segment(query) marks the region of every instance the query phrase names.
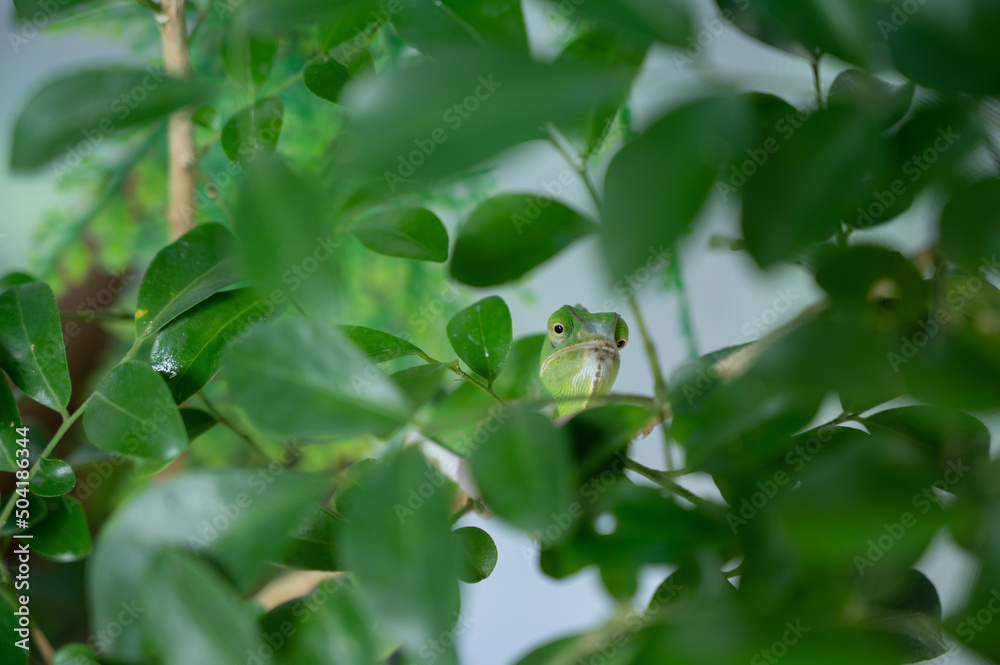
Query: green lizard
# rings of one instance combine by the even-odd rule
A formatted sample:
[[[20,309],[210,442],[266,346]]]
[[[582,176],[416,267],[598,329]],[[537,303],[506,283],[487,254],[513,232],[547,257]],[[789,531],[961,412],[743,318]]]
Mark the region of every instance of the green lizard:
[[[628,343],[628,326],[619,314],[612,312],[591,312],[579,305],[572,307],[566,304],[549,317],[547,336],[542,348],[540,374],[543,386],[555,398],[556,416],[560,417],[581,411],[609,392],[617,376],[620,365],[619,351]]]

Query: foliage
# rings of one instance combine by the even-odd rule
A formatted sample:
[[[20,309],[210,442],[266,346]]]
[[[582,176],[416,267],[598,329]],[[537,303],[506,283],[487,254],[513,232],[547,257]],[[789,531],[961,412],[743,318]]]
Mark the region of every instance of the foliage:
[[[550,63],[533,54],[520,1],[424,1],[212,0],[191,8],[192,78],[114,67],[70,73],[43,84],[15,122],[11,165],[23,170],[49,164],[68,186],[93,188],[96,200],[83,214],[53,217],[37,275],[8,274],[0,283],[0,367],[10,382],[0,381],[0,468],[21,482],[2,510],[3,550],[30,534],[33,553],[67,565],[85,559],[89,649],[70,628],[52,662],[193,664],[269,660],[291,663],[458,662],[453,632],[462,620],[460,584],[488,584],[499,555],[487,529],[453,526],[471,508],[487,511],[535,538],[542,572],[559,580],[592,566],[623,609],[599,626],[540,647],[521,663],[731,663],[736,662],[903,663],[939,656],[956,640],[990,660],[1000,660],[1000,632],[987,628],[1000,592],[1000,468],[981,417],[1000,408],[1000,235],[997,224],[1000,178],[969,178],[969,162],[1000,156],[984,126],[984,105],[1000,93],[997,45],[1000,12],[990,0],[798,2],[719,0],[704,30],[686,1],[594,0],[545,6],[572,38]],[[600,244],[608,284],[625,283],[653,257],[673,252],[673,280],[681,286],[678,242],[692,234],[713,194],[729,203],[741,250],[762,270],[789,262],[812,274],[824,297],[785,329],[748,348],[715,352],[674,368],[665,382],[649,337],[655,396],[617,395],[563,423],[545,416],[537,382],[540,335],[514,339],[509,306],[497,295],[468,296],[446,277],[472,288],[515,283],[589,235]],[[634,128],[629,95],[644,60],[666,54],[683,71],[722,22],[815,68],[817,100],[804,107],[706,75],[699,92]],[[107,268],[142,271],[138,289],[125,294],[135,329],[119,330],[121,356],[86,384],[71,381],[56,292],[80,273],[90,251]],[[552,196],[490,191],[489,174],[509,149],[529,141],[559,150],[593,198],[596,221]],[[197,104],[198,184],[192,230],[169,243],[163,228],[163,129],[169,112]],[[978,565],[971,596],[944,618],[935,585],[913,567],[940,533],[949,535]],[[870,242],[863,232],[896,219],[923,197],[943,198],[934,245],[914,256]],[[682,469],[655,471],[628,458],[631,441],[656,424],[685,461]],[[14,664],[47,657],[10,646],[19,602],[7,568],[0,572],[0,661]],[[263,586],[300,569],[338,572],[304,596],[263,608]],[[410,443],[423,436],[458,454],[482,496],[470,497]],[[49,436],[18,413],[30,401],[59,412],[63,425]],[[673,567],[649,603],[637,597],[639,574],[654,564]],[[693,472],[710,475],[724,501],[698,497],[676,481]],[[81,0],[54,6],[67,26],[100,3]],[[150,31],[155,3],[141,2],[127,17]],[[819,60],[835,59],[844,71],[823,91]],[[822,425],[816,415],[830,397],[840,401],[842,415]],[[48,5],[16,1],[24,21]],[[66,460],[56,459],[57,443],[79,442]],[[458,217],[453,244],[443,221]]]

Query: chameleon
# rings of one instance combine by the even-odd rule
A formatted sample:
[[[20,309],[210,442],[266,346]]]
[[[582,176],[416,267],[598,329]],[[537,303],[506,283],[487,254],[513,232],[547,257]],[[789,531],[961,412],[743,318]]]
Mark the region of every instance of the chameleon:
[[[542,346],[539,375],[544,387],[555,399],[555,416],[560,417],[581,411],[609,392],[617,376],[620,366],[620,350],[627,346],[629,333],[627,324],[619,314],[612,312],[589,312],[585,307],[565,305],[553,313],[548,320],[547,334]]]

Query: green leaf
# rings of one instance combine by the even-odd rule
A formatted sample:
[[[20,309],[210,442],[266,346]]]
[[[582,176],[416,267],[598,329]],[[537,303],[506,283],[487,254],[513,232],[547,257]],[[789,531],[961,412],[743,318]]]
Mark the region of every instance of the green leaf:
[[[495,543],[488,533],[478,527],[471,526],[459,528],[452,532],[460,553],[460,559],[459,580],[470,584],[477,583],[489,577],[497,563],[498,555]]]
[[[217,424],[216,419],[210,414],[205,411],[199,409],[186,407],[179,409],[189,442],[193,442],[199,436],[210,429]]]
[[[28,629],[21,628],[25,631],[23,635],[16,632],[19,627],[17,617],[14,613],[14,608],[10,605],[5,597],[0,596],[0,628],[3,632],[4,637],[0,642],[0,661],[6,664],[15,665],[25,665],[28,660],[29,650],[22,648],[15,643],[20,640],[28,640],[25,644],[30,643]]]
[[[287,471],[279,473],[234,469],[225,471],[187,473],[150,486],[133,496],[114,513],[101,532],[86,572],[90,615],[94,626],[109,625],[116,620],[121,610],[139,596],[141,583],[156,576],[149,573],[158,555],[166,549],[191,551],[209,559],[242,591],[246,592],[288,545],[288,526],[295,523],[307,508],[329,491],[328,480]],[[133,623],[125,626],[104,650],[108,657],[125,660],[141,660],[144,656],[138,627]]]
[[[276,436],[354,436],[369,433],[383,437],[408,419],[410,408],[398,387],[334,329],[325,327],[312,320],[284,319],[258,332],[234,349],[227,365],[227,379],[232,393],[252,421],[263,430]]]
[[[490,296],[457,313],[447,324],[447,333],[452,347],[461,359],[476,373],[483,377],[491,385],[504,367],[512,345],[512,324],[509,310],[503,299],[498,296]]]
[[[365,458],[354,463],[347,471],[343,479],[338,485],[334,494],[334,504],[338,513],[349,520],[353,519],[353,509],[360,497],[368,487],[368,479],[377,467],[377,460],[369,458]]]
[[[303,80],[306,88],[316,96],[331,102],[339,103],[341,91],[350,80],[358,76],[375,75],[374,63],[370,52],[367,48],[355,49],[334,49],[332,56],[326,56],[307,65],[303,72]]]
[[[629,444],[654,417],[655,413],[648,408],[625,404],[610,404],[591,408],[576,414],[567,424],[574,442],[574,458],[578,461],[581,478],[589,478],[615,465],[615,460],[626,453]]]
[[[215,294],[178,317],[162,329],[155,339],[150,356],[150,364],[164,379],[178,405],[194,394],[209,382],[219,370],[222,351],[232,339],[247,330],[252,330],[262,324],[268,316],[282,310],[252,289],[239,289]]]
[[[621,69],[604,69],[578,63],[544,65],[530,60],[526,54],[497,48],[473,46],[446,48],[434,58],[408,68],[389,71],[353,84],[345,92],[343,102],[355,112],[349,125],[353,138],[340,144],[335,157],[343,174],[369,173],[383,182],[390,193],[402,186],[419,186],[434,178],[475,165],[516,144],[545,136],[540,128],[547,122],[562,123],[585,114],[592,103],[613,102],[629,74]]]
[[[39,496],[50,497],[57,497],[66,494],[72,490],[77,482],[73,469],[64,461],[45,458],[40,461],[39,471],[29,482],[30,491]]]
[[[279,159],[256,159],[244,169],[235,216],[235,227],[246,272],[276,304],[282,304],[291,293],[299,303],[306,302],[315,306],[306,310],[316,314],[315,308],[329,307],[332,295],[330,285],[342,278],[335,266],[337,254],[342,240],[335,237],[328,222],[331,206],[326,193],[312,177],[300,174]]]
[[[19,272],[12,272],[4,275],[0,280],[0,293],[5,291],[14,286],[39,281],[34,277],[25,273]]]
[[[421,406],[429,401],[437,394],[441,387],[443,377],[447,371],[447,365],[440,363],[433,363],[405,369],[391,375],[391,379],[397,384],[407,397],[409,402],[415,407]]]
[[[1000,384],[994,379],[1000,372],[1000,340],[983,336],[970,326],[962,326],[956,330],[942,329],[935,318],[932,323],[939,325],[937,334],[931,335],[932,324],[901,337],[890,358],[893,368],[905,375],[908,393],[923,401],[973,411],[994,409],[1000,406]]]
[[[977,94],[997,94],[1000,90],[1000,52],[994,36],[1000,28],[1000,14],[990,0],[930,0],[920,4],[918,10],[904,13],[897,6],[881,5],[878,26],[891,51],[893,62],[903,75],[925,87]]]
[[[743,190],[742,226],[748,250],[761,267],[771,265],[809,244],[827,239],[836,232],[842,220],[857,215],[856,208],[869,204],[872,196],[871,184],[862,179],[865,174],[879,171],[884,149],[874,122],[868,114],[853,108],[839,106],[815,112],[796,129],[790,122],[783,125],[785,141],[777,144],[777,151],[769,155],[756,173],[748,178]]]
[[[356,578],[363,599],[388,632],[401,641],[405,649],[415,656],[425,644],[433,643],[450,630],[459,613],[458,563],[450,529],[449,506],[450,495],[443,486],[444,480],[429,464],[417,448],[411,447],[378,463],[367,479],[366,489],[353,505],[350,522],[342,531],[342,552],[346,565]],[[443,655],[445,663],[456,663],[454,652],[450,650]],[[412,491],[420,502],[414,501]]]
[[[670,111],[617,154],[608,168],[602,212],[601,238],[605,256],[614,278],[621,279],[662,256],[678,239],[689,231],[723,165],[728,163],[734,147],[741,144],[749,130],[750,107],[741,99],[719,97],[697,100]]]
[[[83,418],[83,424],[89,440],[101,450],[160,461],[172,459],[184,451],[188,442],[183,422],[172,396],[161,376],[144,364],[137,361],[127,361],[111,370],[99,383]]]
[[[243,27],[232,27],[223,38],[221,57],[227,73],[236,82],[243,85],[253,84],[258,86],[266,80],[271,71],[278,44],[277,40],[250,34]]]
[[[1000,250],[1000,179],[987,179],[964,187],[954,192],[941,213],[940,226],[940,247],[948,257],[974,274],[981,270],[987,273],[994,269]]]
[[[571,524],[575,517],[566,512],[574,498],[576,483],[576,472],[572,463],[571,443],[564,429],[555,427],[550,419],[533,412],[517,412],[473,451],[471,459],[472,473],[486,503],[497,515],[514,525],[529,532],[541,532],[554,523],[555,516],[564,516]]]
[[[16,441],[23,438],[17,431],[22,425],[20,414],[12,391],[4,375],[0,372],[0,471],[15,472],[18,468],[16,452],[20,447]]]
[[[310,570],[319,570],[334,571],[339,570],[335,557],[335,533],[341,521],[332,513],[317,505],[312,507],[311,512],[300,519],[289,531],[289,545],[274,562],[281,565]]]
[[[276,149],[282,128],[284,113],[284,104],[279,97],[267,97],[239,111],[229,118],[223,127],[220,138],[223,150],[230,161],[242,167],[259,157],[272,155]]]
[[[582,13],[611,25],[648,38],[683,47],[689,46],[689,40],[693,39],[692,18],[688,4],[682,0],[664,0],[660,2],[651,3],[640,0],[618,0],[589,3],[582,3],[576,6]]]
[[[110,68],[77,71],[49,81],[23,107],[15,124],[11,154],[11,167],[15,170],[35,168],[59,156],[63,151],[76,146],[94,146],[121,129],[147,123],[181,108],[205,100],[213,89],[208,81],[169,78],[163,71],[152,67],[146,69]]]
[[[49,512],[43,521],[27,530],[32,535],[30,546],[33,551],[56,561],[69,562],[86,558],[91,553],[91,538],[83,508],[79,501],[72,497],[62,496],[49,501]]]
[[[57,650],[53,656],[51,665],[100,665],[97,654],[90,646],[83,644],[67,644]]]
[[[927,288],[919,273],[902,254],[878,247],[855,245],[836,252],[820,265],[816,273],[816,283],[827,292],[832,302],[845,313],[858,317],[866,317],[887,322],[890,314],[899,327],[915,321],[925,313],[927,298]]]
[[[254,653],[262,641],[252,608],[207,562],[197,560],[185,553],[167,551],[159,555],[147,573],[140,590],[139,603],[146,610],[138,616],[145,643],[164,665],[208,665],[212,663],[244,662],[248,653]]]
[[[385,332],[361,326],[342,325],[337,328],[365,353],[371,361],[377,364],[404,357],[415,355],[423,355],[423,351],[409,342]]]
[[[457,44],[467,44],[471,47],[477,47],[484,43],[494,43],[508,47],[513,46],[526,50],[528,45],[521,3],[516,0],[477,1],[447,0],[438,3],[431,0],[405,0],[401,5],[401,10],[391,15],[392,23],[404,40],[421,51],[435,56]]]
[[[136,315],[136,335],[139,339],[148,337],[185,311],[222,289],[244,278],[238,270],[234,238],[226,228],[218,224],[211,223],[197,226],[176,241],[160,250],[150,264],[140,286]]]
[[[423,208],[401,208],[381,212],[365,219],[351,229],[352,234],[367,248],[384,255],[425,261],[442,262],[446,260],[448,255],[448,237],[446,229],[438,217],[432,212]]]
[[[57,304],[51,288],[43,282],[33,282],[13,286],[0,294],[0,365],[16,386],[35,401],[56,410],[64,409],[70,400],[71,386]]]
[[[915,87],[912,82],[894,85],[861,70],[851,69],[840,73],[829,88],[828,105],[842,104],[861,108],[876,116],[879,128],[890,128],[902,119],[910,107],[913,97]]]
[[[480,204],[461,225],[455,247],[450,269],[451,275],[460,282],[479,287],[493,286],[516,280],[554,256],[576,240],[596,230],[596,226],[582,215],[561,203],[542,195],[526,194],[502,194]]]
[[[542,393],[542,385],[539,377],[541,348],[546,335],[541,333],[518,338],[514,341],[502,374],[497,380],[493,387],[495,392],[504,400],[511,400],[521,398],[535,399]]]
[[[326,589],[329,583],[309,596],[290,604],[291,617],[300,628],[291,636],[287,651],[289,663],[341,663],[355,665],[374,665],[380,661],[368,622],[360,610],[360,604],[352,587],[337,577],[332,592]],[[277,608],[273,613],[276,618],[282,614],[282,610],[289,611],[286,606]],[[304,617],[302,611],[308,611]]]

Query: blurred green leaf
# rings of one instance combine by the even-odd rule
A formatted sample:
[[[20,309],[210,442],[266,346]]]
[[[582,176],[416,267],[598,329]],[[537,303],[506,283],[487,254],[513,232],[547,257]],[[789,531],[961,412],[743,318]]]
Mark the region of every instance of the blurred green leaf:
[[[476,373],[484,377],[490,386],[503,369],[509,355],[512,343],[512,324],[509,310],[503,299],[498,296],[490,296],[457,313],[447,324],[447,334],[452,347],[461,359]]]
[[[401,641],[406,650],[415,655],[428,644],[441,644],[440,637],[449,632],[459,614],[458,562],[450,531],[449,494],[442,485],[444,479],[431,467],[417,448],[411,447],[379,462],[368,477],[365,490],[353,504],[350,522],[342,531],[341,551],[346,565],[356,578],[362,598],[387,631]],[[456,663],[456,657],[451,646],[441,656],[444,663]]]
[[[334,571],[339,570],[335,557],[335,531],[341,521],[334,514],[319,506],[313,506],[310,512],[297,521],[289,531],[289,545],[275,562],[282,565],[309,570],[317,570]]]
[[[160,461],[170,460],[184,451],[188,443],[184,425],[173,398],[163,378],[145,364],[137,361],[127,361],[109,371],[98,384],[88,408],[83,417],[83,424],[89,440],[101,450]]]
[[[57,304],[51,288],[43,282],[32,282],[13,286],[0,294],[0,365],[17,387],[34,400],[53,409],[64,409],[70,400],[71,386]]]
[[[145,338],[158,330],[182,313],[222,289],[242,279],[236,264],[235,243],[231,233],[224,226],[213,224],[201,224],[158,252],[147,269],[139,290],[136,315],[136,338]]]
[[[186,407],[179,409],[189,442],[193,442],[199,436],[210,429],[217,424],[216,419],[210,414],[205,411],[199,409]]]
[[[517,0],[444,0],[437,2],[430,0],[402,0],[399,11],[392,13],[392,23],[404,40],[423,52],[433,55],[448,51],[456,44],[467,44],[471,47],[478,47],[484,43],[495,43],[527,50],[528,45],[521,5]]]
[[[917,662],[936,658],[946,653],[949,649],[942,636],[941,625],[942,607],[936,588],[924,574],[915,569],[909,569],[893,580],[893,584],[879,589],[867,600],[873,606],[867,623],[876,629],[888,631],[897,635],[902,648],[908,656],[907,662]]]
[[[926,87],[978,94],[999,93],[1000,86],[1000,50],[994,37],[1000,29],[1000,11],[991,0],[925,0],[917,6],[917,11],[907,11],[901,6],[883,4],[879,7],[878,28],[891,50],[893,62],[903,74],[917,83]]]
[[[925,312],[927,299],[927,288],[920,275],[911,263],[900,253],[878,247],[856,245],[841,250],[831,255],[817,270],[816,283],[827,292],[831,300],[845,315],[859,317],[884,318],[891,313],[898,327],[917,320]]]
[[[615,156],[607,172],[602,216],[601,237],[605,255],[614,279],[620,279],[635,272],[641,266],[662,262],[662,257],[691,227],[722,167],[731,158],[735,147],[742,144],[747,133],[750,108],[739,98],[713,97],[688,103],[667,113]]]
[[[897,161],[901,162],[899,175],[908,189],[916,193],[937,181],[951,186],[966,179],[961,166],[969,153],[979,148],[985,135],[980,112],[977,104],[969,98],[957,95],[940,95],[926,105],[915,109],[898,131],[894,139]]]
[[[28,533],[32,536],[29,545],[32,550],[48,558],[61,562],[77,561],[85,558],[91,554],[91,538],[83,508],[79,501],[72,497],[62,496],[50,500],[48,513],[43,521],[29,529]]]
[[[550,527],[564,532],[579,517],[568,512],[573,501],[577,473],[572,462],[571,442],[564,429],[555,427],[551,420],[535,412],[517,411],[473,451],[471,458],[472,473],[486,503],[501,518],[526,531],[543,533]],[[557,515],[566,525],[554,523]]]
[[[168,77],[164,71],[153,67],[141,70],[116,67],[76,71],[51,80],[38,90],[22,109],[15,124],[11,152],[11,167],[14,171],[40,167],[74,146],[88,146],[92,149],[107,137],[122,129],[147,123],[179,109],[206,100],[214,87],[209,82],[195,79],[177,79]],[[66,164],[57,164],[56,168],[68,170]]]
[[[385,255],[425,261],[444,262],[448,256],[448,236],[445,228],[435,213],[423,208],[402,208],[385,211],[366,218],[352,227],[351,232],[368,249]]]
[[[346,89],[344,103],[355,112],[349,127],[351,136],[342,142],[336,158],[343,173],[370,173],[382,180],[390,193],[403,185],[420,185],[431,179],[470,167],[518,143],[544,137],[541,128],[548,122],[561,123],[582,116],[591,103],[613,100],[627,74],[620,70],[605,70],[579,64],[542,65],[531,61],[523,54],[501,49],[451,48],[434,58],[403,70],[387,71],[372,79],[360,80]]]
[[[164,665],[207,665],[211,663],[241,662],[262,643],[252,608],[223,577],[206,562],[197,560],[185,553],[166,551],[156,557],[146,574],[139,595],[139,604],[146,610],[138,616],[144,641]]]
[[[279,97],[266,97],[239,111],[227,120],[222,129],[220,140],[223,150],[230,161],[242,167],[261,156],[271,156],[276,149],[281,132],[284,115],[284,104]]]
[[[272,159],[258,159],[244,169],[235,216],[235,228],[246,272],[276,304],[282,304],[285,298],[293,297],[299,302],[305,301],[316,308],[330,307],[331,294],[330,286],[338,277],[334,264],[342,240],[335,237],[328,222],[330,206],[326,195],[318,183],[310,176],[301,174],[280,160]],[[278,288],[285,293],[275,293]]]
[[[985,337],[966,325],[953,331],[946,328],[936,320],[902,338],[891,359],[895,368],[905,376],[908,390],[914,397],[932,403],[973,411],[1000,408],[1000,384],[994,379],[1000,371],[1000,339]]]
[[[588,478],[604,470],[621,454],[625,453],[629,444],[653,418],[654,414],[647,408],[624,404],[610,404],[588,409],[575,415],[567,424],[573,438],[575,457],[579,465],[581,478]]]
[[[853,108],[834,106],[814,113],[801,123],[783,125],[783,142],[778,143],[775,152],[764,156],[764,162],[753,176],[748,176],[743,191],[742,227],[748,250],[761,266],[768,266],[809,244],[827,239],[837,231],[842,220],[856,214],[857,207],[867,204],[874,194],[861,175],[877,171],[883,157],[883,145],[874,122],[868,114]]]
[[[258,86],[266,80],[271,71],[278,45],[278,40],[256,36],[238,25],[229,29],[223,39],[221,54],[223,63],[228,74],[234,81],[245,86],[251,83]]]
[[[405,369],[395,373],[390,377],[402,390],[406,395],[409,401],[414,407],[418,407],[430,401],[441,388],[443,378],[447,371],[447,366],[442,363],[434,363]]]
[[[403,357],[424,354],[420,349],[407,341],[385,332],[361,326],[342,325],[337,328],[365,353],[371,361],[377,364]]]
[[[360,610],[356,594],[349,584],[338,578],[332,591],[328,591],[328,583],[312,594],[291,604],[291,616],[287,617],[298,629],[290,638],[287,650],[289,663],[342,663],[352,665],[374,665],[380,661],[376,655],[376,646],[366,619]],[[276,618],[288,612],[287,605],[277,608],[273,613]]]
[[[59,648],[53,656],[51,665],[100,665],[97,654],[91,647],[84,644],[68,644]]]
[[[359,76],[374,75],[375,69],[371,54],[367,48],[358,49],[342,47],[333,51],[332,57],[324,57],[307,65],[303,72],[303,81],[307,89],[318,97],[332,102],[339,103],[341,90],[353,78]]]
[[[997,258],[1000,253],[1000,179],[987,179],[964,187],[954,192],[942,211],[940,221],[940,246],[945,255],[974,274],[982,270],[987,273],[996,270]]]
[[[452,533],[459,550],[460,566],[458,575],[460,580],[470,584],[477,583],[487,578],[492,572],[497,562],[498,554],[495,544],[487,532],[477,527],[470,526],[457,529]]]
[[[247,590],[288,545],[288,530],[310,506],[330,489],[327,480],[288,471],[276,472],[231,469],[222,471],[187,473],[148,487],[132,497],[116,511],[101,531],[87,569],[88,599],[92,626],[110,625],[138,595],[142,583],[156,578],[152,572],[155,559],[166,550],[187,550],[209,558],[242,592]],[[140,659],[144,653],[137,624],[122,625],[121,634],[113,637],[103,651],[109,657],[127,660]]]
[[[220,355],[228,343],[246,330],[252,331],[266,320],[265,311],[280,313],[281,308],[264,299],[254,289],[238,289],[215,294],[178,317],[162,329],[156,337],[150,354],[150,365],[163,377],[177,404],[185,401],[212,380],[221,365]]]
[[[504,400],[511,400],[521,398],[535,398],[539,396],[542,390],[542,385],[539,377],[541,348],[546,335],[542,333],[519,338],[513,341],[510,354],[504,368],[504,372],[498,378],[493,387],[494,391]]]
[[[840,73],[831,85],[828,96],[828,104],[832,106],[841,104],[858,107],[867,111],[877,118],[877,125],[881,128],[889,128],[901,120],[909,109],[914,95],[914,84],[910,82],[899,84],[892,84],[861,70],[849,69]]]
[[[334,493],[334,504],[338,513],[347,519],[351,521],[354,506],[367,488],[370,475],[377,467],[378,462],[371,458],[365,458],[356,462],[350,467]]]
[[[693,35],[691,11],[687,3],[682,0],[666,0],[662,2],[650,3],[639,0],[596,0],[595,2],[581,3],[575,7],[584,14],[594,19],[641,36],[678,46],[688,46],[688,41]]]
[[[22,426],[20,414],[13,393],[5,376],[0,372],[0,471],[15,472],[18,468],[16,451],[20,448],[17,441],[22,438],[18,431]]]
[[[57,497],[69,493],[74,487],[76,483],[76,477],[71,466],[64,461],[46,458],[42,458],[39,464],[39,470],[29,483],[30,491],[38,496],[51,497]]]
[[[582,215],[559,202],[542,195],[522,194],[501,194],[481,203],[460,226],[450,267],[450,274],[460,282],[478,287],[493,286],[516,280],[562,251],[565,247],[582,237],[596,230],[596,226]]]
[[[257,332],[233,350],[226,365],[228,384],[237,402],[253,422],[264,431],[279,437],[350,436],[365,434],[386,435],[408,419],[410,407],[400,389],[339,333],[312,320],[298,319],[283,319]]]

